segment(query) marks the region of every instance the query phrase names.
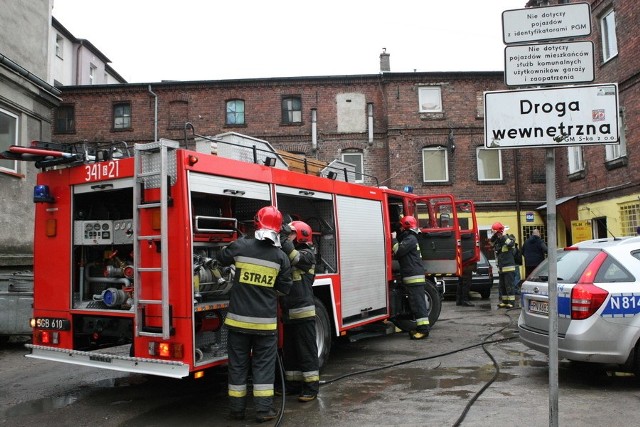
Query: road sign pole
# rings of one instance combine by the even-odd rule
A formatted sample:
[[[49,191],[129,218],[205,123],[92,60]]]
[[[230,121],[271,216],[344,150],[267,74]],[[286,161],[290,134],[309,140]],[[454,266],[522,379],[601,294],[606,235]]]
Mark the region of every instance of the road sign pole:
[[[548,292],[549,314],[549,427],[558,427],[558,397],[559,393],[558,372],[558,310],[557,287],[557,232],[556,209],[555,148],[546,148],[546,187],[547,209],[547,235],[549,251],[548,252]]]

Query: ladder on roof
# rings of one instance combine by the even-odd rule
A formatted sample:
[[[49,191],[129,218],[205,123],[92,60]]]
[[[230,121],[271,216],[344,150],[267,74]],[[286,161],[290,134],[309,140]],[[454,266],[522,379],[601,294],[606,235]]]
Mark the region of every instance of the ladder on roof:
[[[159,141],[143,144],[134,144],[134,213],[133,217],[134,235],[134,293],[135,329],[136,336],[162,337],[167,340],[173,333],[171,305],[169,303],[168,252],[168,208],[172,202],[170,194],[171,184],[175,182],[176,172],[176,149],[179,145],[174,141],[163,139]],[[159,208],[160,224],[159,234],[143,234],[141,230],[151,230],[149,226],[142,227],[141,219],[145,210]],[[148,326],[147,306],[160,306],[161,314],[161,326]],[[149,256],[142,257],[143,245],[150,246],[154,245],[160,253],[160,265],[150,265]],[[145,201],[145,189],[159,188],[159,200]],[[157,294],[158,282],[160,286],[160,299],[149,299],[148,294]]]

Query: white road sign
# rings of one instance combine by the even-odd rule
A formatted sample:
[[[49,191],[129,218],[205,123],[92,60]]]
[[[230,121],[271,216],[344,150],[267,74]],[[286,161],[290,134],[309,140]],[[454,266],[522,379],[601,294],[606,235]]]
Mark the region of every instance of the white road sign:
[[[591,20],[590,5],[586,3],[574,3],[562,5],[512,10],[502,12],[503,32],[503,40],[505,44],[521,43],[539,40],[547,40],[585,36],[591,34]]]
[[[540,147],[619,143],[618,126],[618,93],[616,84],[599,84],[538,89],[484,92],[484,109],[485,147],[496,149],[528,147]]]
[[[593,82],[594,78],[594,52],[593,43],[589,41],[540,44],[509,46],[505,47],[505,85],[510,86],[519,86],[580,83]]]

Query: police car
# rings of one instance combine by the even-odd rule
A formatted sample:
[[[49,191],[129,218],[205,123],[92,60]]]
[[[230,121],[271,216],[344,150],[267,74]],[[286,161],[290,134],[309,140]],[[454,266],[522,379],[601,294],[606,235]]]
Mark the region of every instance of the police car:
[[[622,365],[640,375],[640,237],[613,238],[586,241],[558,251],[557,266],[558,314],[558,357],[575,361]],[[522,283],[521,310],[518,323],[520,339],[525,345],[548,354],[549,307],[548,286],[548,264],[546,260]]]

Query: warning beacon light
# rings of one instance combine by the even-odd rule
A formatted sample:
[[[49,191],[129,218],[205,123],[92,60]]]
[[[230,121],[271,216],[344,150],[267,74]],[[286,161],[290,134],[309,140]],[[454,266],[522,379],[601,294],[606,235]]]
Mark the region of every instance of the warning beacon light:
[[[33,198],[33,203],[53,203],[54,199],[51,194],[49,186],[45,185],[37,185],[34,187]]]
[[[409,185],[405,185],[404,188],[404,192],[409,193],[413,193],[414,188],[412,187],[414,186]]]

